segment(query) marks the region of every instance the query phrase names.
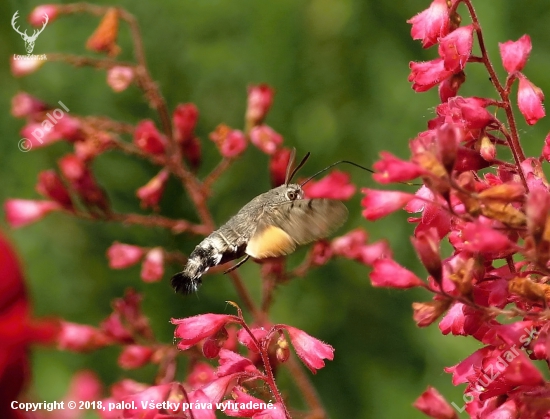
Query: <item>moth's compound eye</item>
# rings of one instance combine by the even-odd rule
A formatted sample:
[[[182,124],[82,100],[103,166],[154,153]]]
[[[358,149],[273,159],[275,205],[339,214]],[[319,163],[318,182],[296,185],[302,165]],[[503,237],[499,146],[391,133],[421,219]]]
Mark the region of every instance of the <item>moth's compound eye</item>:
[[[297,197],[297,195],[296,191],[292,190],[288,190],[290,191],[287,191],[286,196],[291,201],[296,199]]]

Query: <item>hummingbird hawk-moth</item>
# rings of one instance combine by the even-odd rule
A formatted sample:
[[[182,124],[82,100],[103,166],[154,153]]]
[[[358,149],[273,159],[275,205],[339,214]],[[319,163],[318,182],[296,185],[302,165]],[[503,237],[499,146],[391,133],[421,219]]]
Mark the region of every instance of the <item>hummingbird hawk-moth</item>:
[[[315,176],[340,162],[327,167],[300,184],[290,183],[294,175],[305,163],[310,154],[306,154],[300,163],[292,170],[295,153],[293,149],[287,168],[285,183],[256,197],[243,207],[228,221],[198,244],[191,254],[183,270],[172,277],[171,284],[175,291],[189,294],[196,291],[201,283],[201,276],[210,268],[243,257],[236,265],[229,269],[226,273],[240,266],[250,258],[262,259],[287,255],[293,252],[298,245],[303,245],[327,237],[343,225],[347,218],[348,210],[341,201],[330,199],[305,199],[302,187]],[[344,161],[360,167],[358,164]]]

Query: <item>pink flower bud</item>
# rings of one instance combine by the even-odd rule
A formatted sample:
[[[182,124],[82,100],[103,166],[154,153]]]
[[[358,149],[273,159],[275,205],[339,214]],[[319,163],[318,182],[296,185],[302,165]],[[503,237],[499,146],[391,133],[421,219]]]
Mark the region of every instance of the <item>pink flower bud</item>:
[[[13,76],[18,77],[24,76],[32,73],[37,70],[44,64],[45,60],[33,59],[16,59],[12,56],[10,59],[10,64],[11,72]]]
[[[374,287],[387,287],[405,289],[424,285],[424,282],[410,271],[404,268],[391,259],[379,259],[373,262],[373,269],[370,274],[370,278]]]
[[[544,100],[544,95],[541,89],[533,84],[524,76],[520,73],[519,77],[518,100],[518,106],[520,111],[525,118],[527,123],[530,125],[534,125],[538,120],[545,116],[545,111],[542,103]]]
[[[115,66],[107,69],[107,83],[116,93],[126,90],[132,82],[134,78],[134,72],[133,68],[126,66]]]
[[[166,185],[166,183],[169,177],[169,172],[167,169],[163,169],[145,185],[137,190],[136,196],[141,200],[141,206],[144,208],[153,208],[158,210],[158,206]]]
[[[134,142],[143,152],[154,154],[160,154],[164,153],[167,147],[167,141],[164,136],[160,134],[152,120],[144,120],[137,125],[134,134]]]
[[[328,241],[324,240],[320,240],[315,242],[310,252],[309,258],[313,266],[321,266],[327,263],[331,259],[333,255],[333,251],[331,245]]]
[[[42,201],[19,199],[9,199],[4,203],[4,208],[6,215],[6,219],[9,225],[14,228],[20,227],[40,220],[52,211],[61,210],[62,208],[57,202],[49,201]]]
[[[532,47],[531,40],[529,35],[524,35],[516,41],[508,41],[503,43],[499,43],[499,49],[503,64],[503,66],[509,74],[512,73],[522,71],[530,54]]]
[[[245,329],[240,329],[238,333],[238,341],[242,344],[246,346],[250,351],[257,353],[259,350],[254,341],[249,334]],[[264,327],[257,327],[255,328],[251,328],[250,330],[254,336],[257,341],[260,342],[264,339],[268,332]]]
[[[350,174],[336,170],[334,170],[328,175],[318,181],[312,180],[307,183],[304,187],[305,195],[309,198],[324,198],[342,200],[349,200],[354,194],[357,188],[350,181]]]
[[[57,4],[46,4],[44,5],[40,5],[34,8],[28,16],[28,20],[30,24],[36,27],[41,27],[44,22],[44,15],[47,15],[48,19],[48,24],[53,22],[57,18],[59,10]]]
[[[496,154],[496,147],[494,143],[492,142],[488,136],[483,136],[481,140],[480,149],[480,154],[482,158],[488,162],[492,162],[495,160]]]
[[[291,153],[291,149],[281,148],[271,155],[270,159],[269,168],[272,186],[275,187],[282,185],[285,182],[286,172]]]
[[[83,352],[95,350],[103,347],[109,344],[110,340],[100,330],[88,325],[84,325],[62,321],[61,324],[61,330],[58,339],[58,347],[62,350],[69,350],[79,352]]]
[[[164,274],[164,253],[163,248],[157,247],[150,250],[145,256],[142,266],[141,274],[141,278],[146,282],[156,282],[161,280]]]
[[[399,159],[390,153],[388,152],[380,152],[382,159],[376,162],[372,167],[378,172],[373,175],[373,177],[376,181],[383,184],[394,182],[403,182],[411,180],[421,175],[424,171],[420,166],[415,163],[413,163]]]
[[[548,162],[550,162],[550,133],[546,136],[545,140],[541,154],[541,158],[542,157]]]
[[[38,182],[36,186],[37,192],[46,197],[60,204],[64,208],[72,211],[74,208],[70,195],[61,179],[54,170],[47,170],[39,173]]]
[[[444,60],[444,68],[454,73],[463,70],[471,54],[473,39],[473,25],[466,25],[458,28],[439,40],[439,46],[438,50],[439,54]]]
[[[240,319],[235,316],[229,315],[213,314],[209,313],[207,314],[199,315],[182,319],[171,319],[171,323],[176,325],[174,336],[177,338],[181,339],[177,345],[180,350],[186,350],[202,340],[206,338],[214,335],[229,322],[235,322],[240,323]]]
[[[436,44],[440,38],[446,36],[449,30],[450,19],[449,8],[446,0],[434,0],[428,8],[407,21],[407,23],[412,24],[411,33],[411,37],[416,40],[422,40],[422,44],[423,48],[427,48]]]
[[[286,325],[284,327],[288,332],[293,346],[298,356],[310,370],[314,374],[321,368],[325,366],[323,359],[334,360],[334,348],[330,345],[323,342],[311,336],[299,329]]]
[[[258,373],[259,372],[250,359],[246,358],[235,352],[225,349],[221,349],[219,352],[219,366],[216,371],[216,375],[220,377],[240,372]]]
[[[11,113],[14,117],[19,118],[33,116],[33,114],[43,111],[47,109],[47,105],[43,102],[31,95],[25,92],[19,92],[12,98],[11,105]]]
[[[259,125],[252,128],[250,132],[250,138],[252,143],[262,151],[267,154],[271,155],[275,153],[275,152],[283,142],[283,137],[272,129],[272,128],[266,125]]]
[[[217,146],[223,157],[230,158],[235,158],[245,151],[247,145],[246,138],[243,132],[239,130],[233,130],[225,124],[219,124],[215,131],[210,134],[210,138]]]
[[[140,247],[116,242],[111,245],[107,251],[107,257],[109,261],[109,266],[113,269],[123,269],[134,265],[140,261],[143,256],[144,250]]]
[[[119,26],[119,13],[118,9],[114,7],[110,7],[106,12],[100,23],[94,32],[87,41],[86,48],[92,51],[99,52],[104,52],[113,57],[119,54],[120,48],[116,43]]]
[[[439,58],[434,60],[426,62],[410,62],[409,65],[411,72],[408,78],[408,81],[413,83],[412,88],[417,92],[424,92],[444,81],[453,75],[453,72],[446,69],[443,58]]]
[[[418,327],[427,327],[435,321],[446,311],[450,304],[452,300],[435,300],[430,302],[414,303],[412,304],[413,310],[413,318],[416,323]]]
[[[458,416],[452,407],[436,389],[432,387],[428,387],[426,391],[414,402],[413,406],[428,416],[435,419],[458,419]]]
[[[248,101],[246,113],[246,119],[248,127],[252,127],[261,123],[267,114],[272,104],[274,92],[273,89],[266,84],[262,84],[254,86],[248,86]]]
[[[362,214],[367,219],[373,221],[383,217],[405,206],[410,200],[414,198],[414,195],[397,191],[382,191],[364,188],[362,191],[365,195],[360,204],[365,208]]]
[[[128,345],[123,348],[123,350],[118,359],[118,364],[124,369],[134,369],[139,368],[149,363],[150,359],[153,354],[153,350],[148,347],[135,344],[133,345]]]
[[[188,103],[184,104],[179,104],[176,108],[173,114],[173,120],[175,128],[176,139],[181,142],[185,142],[193,138],[194,138],[194,132],[199,116],[199,112],[196,106],[192,103]]]
[[[440,239],[436,229],[432,227],[431,229],[417,232],[415,236],[411,238],[412,243],[415,248],[416,252],[422,263],[430,275],[432,275],[437,282],[441,284],[442,276],[442,263],[440,255]]]
[[[438,89],[439,96],[442,103],[446,102],[452,97],[456,96],[461,86],[466,80],[466,76],[464,72],[460,71],[445,80],[439,84]]]

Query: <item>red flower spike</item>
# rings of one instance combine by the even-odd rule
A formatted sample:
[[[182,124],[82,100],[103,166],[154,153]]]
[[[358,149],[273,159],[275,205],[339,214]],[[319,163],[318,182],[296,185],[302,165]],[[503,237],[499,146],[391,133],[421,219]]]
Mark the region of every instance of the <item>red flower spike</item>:
[[[397,191],[382,191],[364,188],[361,191],[366,195],[361,202],[361,205],[365,208],[362,213],[365,218],[371,221],[373,221],[383,217],[404,207],[408,202],[414,198],[414,195]]]
[[[320,181],[311,180],[303,187],[306,197],[311,198],[324,198],[340,200],[348,200],[355,194],[356,188],[350,181],[350,174],[336,170],[334,170],[328,175],[319,180]]]
[[[544,96],[542,90],[530,82],[525,76],[520,73],[519,76],[518,101],[518,106],[520,111],[525,118],[527,123],[530,125],[534,125],[538,120],[545,116],[545,111],[542,103],[544,100]]]
[[[380,152],[382,159],[374,163],[373,167],[377,173],[373,174],[373,178],[378,182],[384,184],[395,182],[405,182],[414,179],[424,173],[424,170],[419,166],[417,164],[402,160],[387,152]]]
[[[109,260],[109,264],[110,268],[115,269],[123,269],[134,265],[140,261],[144,254],[144,250],[138,246],[130,245],[116,242],[111,245],[107,251],[107,257]]]
[[[228,350],[222,348],[219,352],[219,366],[216,371],[216,375],[219,377],[241,372],[246,372],[254,374],[259,374],[258,369],[254,365],[251,360],[240,355],[233,351]]]
[[[250,128],[261,123],[264,119],[272,104],[274,94],[274,90],[266,84],[254,85],[248,87],[248,101],[246,115],[247,126]]]
[[[66,209],[70,211],[74,210],[73,204],[70,195],[61,179],[54,170],[47,170],[39,173],[38,180],[36,187],[37,192],[46,197],[56,202]]]
[[[238,341],[245,346],[251,351],[257,353],[260,351],[251,337],[245,329],[240,329],[237,334]],[[269,332],[265,328],[261,327],[259,328],[251,328],[250,330],[256,339],[257,341],[261,341],[267,334]]]
[[[426,391],[414,402],[413,406],[428,416],[435,419],[458,419],[458,416],[454,409],[436,389],[432,387],[428,387]]]
[[[424,92],[444,81],[453,75],[453,72],[446,69],[443,58],[439,58],[434,60],[426,62],[410,62],[409,65],[411,72],[408,78],[408,81],[413,83],[412,88],[417,92]]]
[[[61,210],[62,208],[57,202],[49,201],[42,201],[19,199],[8,199],[4,205],[4,210],[6,214],[6,219],[9,225],[14,228],[21,227],[38,221],[44,217],[49,213],[53,211]]]
[[[115,66],[107,69],[107,84],[111,87],[113,91],[118,93],[123,91],[127,89],[134,79],[134,70],[132,67],[124,66]]]
[[[529,35],[524,35],[516,41],[508,41],[503,43],[499,43],[499,48],[504,68],[509,74],[522,71],[526,63],[532,49],[531,39],[530,39]]]
[[[370,274],[370,278],[373,286],[378,287],[387,287],[405,289],[420,286],[425,286],[424,282],[411,272],[401,266],[391,259],[378,259],[372,264],[373,268],[372,272]]]
[[[158,210],[158,206],[163,193],[170,174],[167,168],[163,169],[145,185],[139,188],[136,193],[137,197],[141,200],[141,206],[144,208],[152,208]]]
[[[330,345],[323,342],[311,336],[299,329],[290,326],[284,325],[284,327],[288,332],[293,346],[298,356],[310,370],[314,374],[321,368],[325,366],[323,359],[334,360],[334,348]]]
[[[150,360],[153,354],[153,350],[149,347],[133,344],[135,345],[128,345],[123,348],[123,350],[118,359],[118,363],[121,368],[126,369],[134,369],[139,368],[147,364]]]
[[[265,153],[271,155],[275,153],[278,148],[282,145],[283,141],[283,137],[275,131],[270,127],[266,125],[260,125],[253,127],[250,131],[250,137],[251,143]]]
[[[140,276],[144,282],[156,282],[161,280],[164,274],[164,252],[162,248],[158,247],[152,249],[146,254],[143,262]]]
[[[31,95],[25,92],[19,92],[11,99],[11,113],[15,118],[31,117],[35,114],[43,111],[47,109],[47,105],[43,102]]]
[[[100,330],[88,325],[84,325],[62,321],[61,324],[61,329],[58,338],[58,347],[62,350],[69,350],[77,352],[85,352],[95,350],[103,347],[111,343],[110,339]]]
[[[178,348],[182,350],[186,350],[202,340],[214,335],[226,324],[230,322],[240,323],[240,319],[236,316],[230,315],[212,314],[210,313],[182,319],[171,319],[171,323],[176,325],[174,336],[177,338],[181,339],[178,343]]]
[[[287,168],[291,153],[291,149],[281,148],[271,155],[270,159],[269,168],[271,180],[272,187],[276,187],[284,184],[286,175],[286,168]]]
[[[178,141],[184,143],[194,138],[194,131],[198,120],[199,114],[198,108],[192,103],[187,103],[185,104],[179,104],[174,111],[173,116],[173,120],[175,128],[175,134]]]
[[[143,152],[154,154],[161,154],[165,152],[167,147],[167,140],[159,132],[156,128],[152,120],[144,120],[137,125],[134,132],[134,142]]]
[[[450,20],[449,8],[446,0],[434,0],[428,8],[407,21],[407,23],[412,24],[411,33],[411,37],[416,40],[422,40],[422,47],[427,48],[436,44],[440,38],[446,36],[449,30]]]
[[[460,27],[439,40],[439,46],[438,50],[439,54],[444,60],[444,68],[454,73],[463,70],[471,54],[473,39],[473,25]]]

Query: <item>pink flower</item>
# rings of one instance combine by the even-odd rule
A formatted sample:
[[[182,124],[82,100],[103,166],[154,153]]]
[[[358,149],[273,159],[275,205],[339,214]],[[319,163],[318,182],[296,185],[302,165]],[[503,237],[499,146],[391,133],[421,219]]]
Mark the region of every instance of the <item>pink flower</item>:
[[[283,326],[288,332],[293,346],[298,356],[310,370],[314,375],[317,370],[325,366],[323,359],[334,360],[334,349],[331,345],[324,343],[301,330],[287,325]]]
[[[450,237],[451,243],[459,250],[464,250],[475,253],[480,253],[501,254],[508,253],[515,250],[516,246],[512,243],[506,235],[497,230],[480,223],[468,223],[459,231]]]
[[[418,303],[416,302],[412,304],[413,312],[413,318],[416,323],[418,327],[426,327],[430,325],[440,317],[447,309],[450,304],[450,300],[440,300],[434,299],[433,301]]]
[[[152,120],[144,120],[137,125],[134,132],[134,142],[143,152],[154,154],[160,154],[164,153],[167,147],[167,141],[164,136],[160,134]]]
[[[225,406],[224,412],[227,416],[236,417],[252,418],[256,419],[261,418],[268,418],[273,419],[281,417],[281,419],[285,418],[284,412],[281,412],[282,416],[276,412],[276,407],[274,406],[270,409],[262,407],[268,404],[260,399],[256,398],[236,387],[232,392],[233,400],[227,400],[223,402]],[[266,415],[263,415],[264,411]]]
[[[167,182],[169,177],[169,172],[166,168],[163,169],[145,185],[139,188],[136,193],[137,197],[141,200],[141,206],[144,208],[153,208],[158,210],[158,206],[163,193]]]
[[[202,340],[206,338],[214,335],[229,322],[235,322],[240,323],[240,320],[235,316],[230,315],[212,314],[210,313],[182,319],[171,319],[171,323],[176,325],[174,336],[181,339],[177,345],[180,350],[186,350]]]
[[[440,281],[442,276],[442,263],[440,255],[440,239],[436,228],[430,228],[432,229],[417,232],[414,237],[411,238],[412,243],[415,248],[417,254],[430,275],[431,275],[438,281]]]
[[[6,215],[6,219],[10,226],[16,228],[38,221],[52,211],[61,210],[62,208],[57,202],[49,201],[42,201],[19,199],[9,199],[4,203],[4,208]]]
[[[437,390],[432,387],[428,387],[426,391],[414,402],[413,406],[428,416],[435,419],[457,419],[458,417],[453,408]]]
[[[473,39],[473,25],[460,27],[439,40],[439,46],[438,50],[439,54],[444,60],[444,68],[454,73],[463,70],[471,54]]]
[[[230,158],[236,158],[246,149],[247,143],[246,138],[243,132],[239,130],[234,130],[223,124],[219,124],[215,131],[210,134],[210,138],[217,146],[223,157]]]
[[[373,269],[370,274],[370,278],[374,287],[388,287],[405,289],[420,286],[425,286],[424,282],[410,271],[404,268],[391,259],[378,259],[372,263]]]
[[[234,388],[239,377],[242,376],[242,373],[235,373],[217,379],[208,383],[199,389],[189,393],[189,399],[194,401],[196,396],[201,395],[202,402],[209,402],[214,405],[219,402],[228,392]],[[199,418],[194,410],[193,411],[195,418]],[[211,417],[215,419],[215,416]]]
[[[286,172],[291,153],[291,150],[286,148],[280,148],[273,153],[270,158],[269,168],[272,186],[275,187],[282,185],[285,182]]]
[[[122,416],[120,414],[116,417],[152,419],[156,417],[159,409],[155,407],[150,406],[151,400],[155,405],[166,401],[173,387],[172,383],[171,383],[148,387],[142,391],[136,393],[123,396],[124,405],[125,407]]]
[[[249,333],[244,329],[240,329],[237,334],[238,340],[241,344],[245,345],[250,351],[255,352],[259,352],[259,350],[253,339],[251,337]],[[265,338],[268,332],[269,331],[262,327],[255,328],[251,328],[250,330],[254,336],[257,341],[260,342]]]
[[[416,40],[421,39],[423,48],[427,48],[436,44],[439,38],[443,37],[448,34],[450,19],[449,9],[446,0],[434,0],[428,8],[407,21],[407,23],[412,24],[411,33],[412,38]]]
[[[460,71],[449,78],[440,83],[438,87],[438,91],[441,102],[444,103],[449,99],[456,96],[461,86],[465,81],[466,77],[464,72]]]
[[[134,369],[139,368],[147,364],[150,360],[153,354],[153,350],[149,347],[135,344],[131,345],[123,346],[123,350],[118,359],[118,364],[124,369]]]
[[[446,69],[444,61],[441,57],[434,60],[426,62],[410,62],[409,65],[411,72],[408,78],[408,81],[413,83],[412,88],[417,92],[423,92],[428,90],[452,76],[453,72]]]
[[[366,245],[368,237],[366,232],[359,227],[343,236],[337,238],[332,241],[331,247],[335,254],[351,259],[356,260],[363,264],[370,265],[379,258],[384,257],[391,257],[391,251],[387,242],[383,240],[369,245],[367,243]]]
[[[382,159],[373,164],[373,168],[378,172],[372,175],[377,182],[384,184],[395,182],[403,182],[411,180],[421,175],[424,171],[421,167],[414,163],[400,159],[388,152],[384,151],[380,153]]]
[[[14,117],[19,118],[25,117],[32,116],[36,113],[41,112],[47,109],[47,105],[43,102],[31,95],[25,92],[19,92],[11,99],[11,113]]]
[[[357,188],[350,181],[350,174],[336,170],[334,170],[328,175],[318,181],[312,180],[307,183],[304,187],[305,195],[310,198],[324,198],[342,200],[349,200],[354,194]]]
[[[49,22],[47,23],[51,23],[57,18],[59,10],[58,9],[58,5],[54,4],[46,4],[44,5],[40,5],[34,8],[28,16],[28,20],[33,26],[38,27],[42,26],[44,22],[44,15],[48,15]]]
[[[123,269],[134,265],[140,261],[143,256],[144,250],[140,247],[116,242],[111,245],[107,251],[107,256],[109,260],[109,266],[113,269]]]
[[[115,66],[107,69],[107,83],[116,93],[126,90],[132,82],[134,78],[134,71],[132,67],[124,66]]]
[[[512,73],[522,71],[530,54],[532,47],[531,40],[529,35],[524,35],[516,41],[507,41],[503,43],[499,43],[499,49],[503,64],[503,66],[509,74]]]
[[[58,347],[62,350],[69,350],[77,352],[85,352],[95,350],[104,347],[110,343],[110,339],[101,331],[91,326],[61,321],[61,329],[58,338]]]
[[[45,60],[33,59],[24,59],[20,60],[16,59],[12,56],[10,59],[10,65],[11,71],[13,76],[18,77],[24,76],[32,73],[37,70],[44,64]]]
[[[283,137],[272,129],[272,128],[266,125],[257,125],[252,128],[250,132],[250,138],[252,143],[262,151],[267,154],[271,155],[275,153],[275,152],[283,142]]]
[[[37,192],[46,197],[56,202],[66,209],[71,211],[74,209],[72,200],[67,189],[61,179],[54,170],[47,170],[39,173],[38,180],[36,187]]]
[[[274,93],[273,89],[266,84],[261,84],[257,85],[252,85],[248,87],[248,101],[246,113],[246,120],[249,127],[252,127],[261,123],[264,119],[272,104]]]
[[[156,282],[161,280],[163,276],[164,272],[164,252],[162,248],[157,247],[150,250],[145,256],[142,266],[141,274],[141,278],[146,282]]]
[[[187,376],[186,381],[189,387],[193,390],[199,388],[216,379],[215,369],[211,365],[204,362],[196,362]]]
[[[174,111],[173,116],[173,120],[175,128],[175,133],[176,137],[179,142],[185,142],[194,138],[194,131],[198,120],[199,114],[198,108],[192,103],[187,103],[183,104],[179,104]]]
[[[222,348],[219,352],[219,366],[216,372],[216,376],[220,377],[240,372],[259,373],[258,369],[254,365],[251,360],[240,355],[233,351],[228,350]]]
[[[363,188],[361,192],[366,195],[361,202],[361,205],[365,208],[362,214],[367,219],[373,221],[383,217],[405,206],[410,200],[414,198],[414,195],[397,191],[382,191],[371,189]]]
[[[519,73],[518,103],[519,110],[525,118],[527,123],[530,125],[534,125],[538,120],[545,116],[545,111],[542,103],[544,100],[544,95],[541,89],[530,82],[526,77]]]
[[[545,140],[541,154],[541,158],[542,157],[548,162],[550,162],[550,133],[546,136]]]
[[[89,370],[80,370],[72,378],[67,393],[64,398],[65,401],[91,401],[98,400],[101,394],[102,387],[102,383],[94,372]],[[65,419],[76,417],[76,416],[70,414],[68,409],[61,412],[60,418]]]

